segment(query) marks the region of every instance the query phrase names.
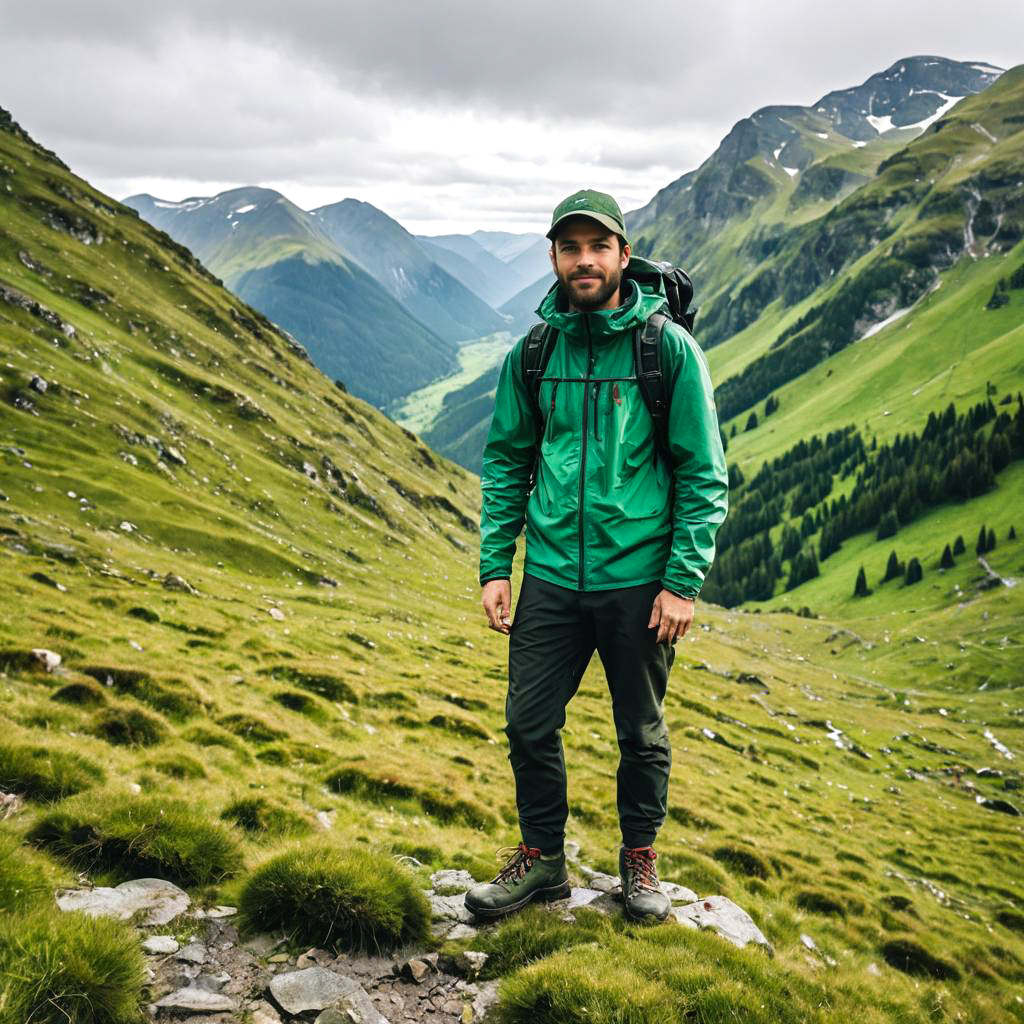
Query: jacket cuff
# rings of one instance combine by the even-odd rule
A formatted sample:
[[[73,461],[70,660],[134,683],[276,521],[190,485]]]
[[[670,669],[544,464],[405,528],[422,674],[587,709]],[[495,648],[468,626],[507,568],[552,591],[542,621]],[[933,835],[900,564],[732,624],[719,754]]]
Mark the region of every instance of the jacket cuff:
[[[681,588],[677,586],[668,584],[662,580],[662,588],[678,597],[689,600],[695,600],[698,596],[700,588]]]
[[[479,582],[481,587],[487,583],[496,580],[510,580],[510,574],[506,573],[493,573],[491,574],[480,576]]]

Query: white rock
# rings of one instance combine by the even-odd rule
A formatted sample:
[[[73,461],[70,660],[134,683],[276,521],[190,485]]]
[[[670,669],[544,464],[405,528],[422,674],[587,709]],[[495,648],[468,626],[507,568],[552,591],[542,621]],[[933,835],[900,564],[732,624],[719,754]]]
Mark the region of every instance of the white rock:
[[[215,919],[233,916],[237,914],[237,908],[229,906],[215,906],[215,907],[204,909],[199,909],[195,911],[196,918],[204,918]]]
[[[476,881],[469,872],[462,870],[445,869],[432,873],[430,881],[435,893],[439,895],[445,895],[462,894],[475,885]]]
[[[279,621],[283,620],[285,616],[282,610],[276,607],[270,607],[268,610],[268,614],[274,619]]]
[[[594,873],[588,879],[588,887],[603,893],[613,893],[621,891],[621,880],[617,877],[601,873]]]
[[[764,935],[746,912],[726,897],[719,895],[715,895],[687,905],[673,908],[672,916],[681,923],[692,923],[703,929],[709,929],[741,948],[752,942],[772,952],[772,947]]]
[[[207,1013],[234,1012],[237,1008],[236,1002],[228,997],[218,993],[209,992],[198,987],[190,986],[178,990],[164,997],[155,1004],[159,1012],[164,1011],[170,1014],[177,1013]]]
[[[34,648],[31,652],[44,668],[48,672],[52,672],[61,664],[62,656],[48,649]]]
[[[803,933],[799,937],[801,942],[808,950],[815,951],[817,948],[815,941],[810,935]]]
[[[178,951],[179,947],[179,943],[172,936],[166,935],[159,935],[157,936],[151,936],[143,941],[142,945],[145,952],[156,955],[163,954],[172,954]]]
[[[91,889],[79,889],[57,890],[56,897],[58,907],[64,911],[81,911],[91,916],[109,916],[127,920],[137,913],[142,915],[136,923],[144,927],[165,925],[189,908],[190,900],[188,894],[172,883],[161,879],[145,878],[126,882],[114,888],[98,887]]]
[[[602,893],[595,889],[579,887],[572,887],[566,909],[570,910],[587,905],[600,897]]]
[[[208,958],[208,952],[206,948],[202,943],[193,942],[180,949],[176,955],[177,960],[195,964],[202,964],[206,962]]]
[[[699,900],[698,894],[692,890],[686,887],[670,881],[661,881],[661,890],[673,903],[692,903]]]
[[[478,934],[478,930],[469,924],[457,923],[445,933],[445,937],[450,940],[455,941],[474,937]]]
[[[468,924],[473,921],[473,916],[465,906],[464,898],[462,894],[445,896],[433,894],[428,896],[434,920],[449,920]]]

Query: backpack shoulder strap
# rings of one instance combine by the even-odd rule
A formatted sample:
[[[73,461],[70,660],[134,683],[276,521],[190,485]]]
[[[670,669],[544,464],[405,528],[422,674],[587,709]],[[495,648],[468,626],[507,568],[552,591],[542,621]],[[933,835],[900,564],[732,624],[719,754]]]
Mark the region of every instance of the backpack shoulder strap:
[[[667,466],[672,467],[668,443],[669,396],[662,368],[662,335],[669,318],[663,312],[655,312],[642,327],[635,328],[633,335],[635,372],[642,396],[653,420],[656,452],[665,460]]]
[[[540,323],[532,326],[525,337],[521,351],[521,373],[530,398],[536,437],[534,459],[528,489],[532,491],[536,481],[541,441],[544,433],[545,423],[539,401],[541,381],[552,353],[557,332],[546,323]]]

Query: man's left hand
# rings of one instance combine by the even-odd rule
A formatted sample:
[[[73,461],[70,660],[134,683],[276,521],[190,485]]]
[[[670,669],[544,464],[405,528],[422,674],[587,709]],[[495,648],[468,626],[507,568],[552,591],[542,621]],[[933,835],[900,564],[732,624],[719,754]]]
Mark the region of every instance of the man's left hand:
[[[654,600],[648,628],[658,627],[657,642],[671,644],[685,635],[693,619],[695,605],[694,600],[683,598],[663,589]]]

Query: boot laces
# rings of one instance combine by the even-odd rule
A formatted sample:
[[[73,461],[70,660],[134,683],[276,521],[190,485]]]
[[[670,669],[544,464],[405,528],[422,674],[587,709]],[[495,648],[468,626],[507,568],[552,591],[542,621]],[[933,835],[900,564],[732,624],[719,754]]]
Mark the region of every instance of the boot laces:
[[[660,891],[660,886],[655,865],[657,854],[651,846],[644,848],[626,848],[624,854],[625,863],[631,874],[631,890],[644,889],[656,892]]]
[[[499,850],[497,854],[499,859],[504,856],[508,857],[507,862],[494,879],[492,884],[505,884],[521,880],[532,866],[534,862],[540,858],[541,852],[539,848],[532,848],[521,842],[515,847],[506,847]]]

